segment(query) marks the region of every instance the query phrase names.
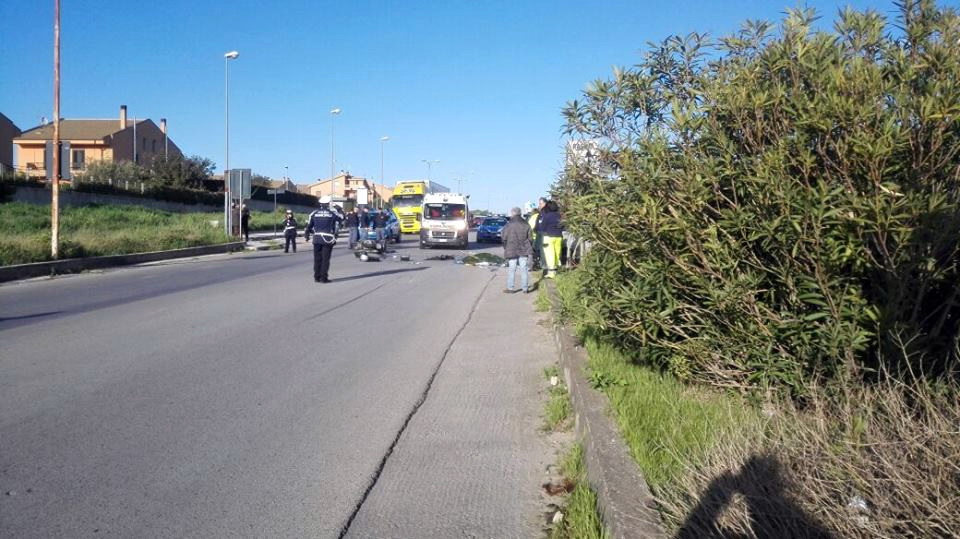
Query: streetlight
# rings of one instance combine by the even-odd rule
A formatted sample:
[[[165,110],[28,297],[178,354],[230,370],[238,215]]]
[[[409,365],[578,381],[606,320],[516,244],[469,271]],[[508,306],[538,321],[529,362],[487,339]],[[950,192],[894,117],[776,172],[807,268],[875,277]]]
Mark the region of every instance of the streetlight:
[[[441,162],[438,160],[429,160],[423,159],[424,160],[420,160],[428,165],[428,180],[432,179],[431,178],[431,175],[432,165]]]
[[[381,184],[385,186],[384,167],[384,148],[385,142],[389,141],[389,136],[383,136],[379,139],[380,141],[380,146]],[[378,193],[380,201],[380,207],[382,210],[383,204],[382,194]]]
[[[225,231],[228,236],[231,234],[231,224],[230,220],[232,216],[229,205],[230,200],[229,183],[229,90],[228,67],[228,61],[239,57],[239,52],[234,50],[224,54],[225,92],[225,154],[224,177],[224,217]]]
[[[335,194],[336,189],[335,174],[335,164],[334,141],[334,118],[342,112],[340,108],[334,107],[329,112],[331,116],[331,175],[332,187],[333,189],[331,194]]]

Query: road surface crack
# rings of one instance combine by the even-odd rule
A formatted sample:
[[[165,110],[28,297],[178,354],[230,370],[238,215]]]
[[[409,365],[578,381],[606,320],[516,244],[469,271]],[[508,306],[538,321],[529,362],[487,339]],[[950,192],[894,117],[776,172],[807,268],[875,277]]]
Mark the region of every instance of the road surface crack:
[[[338,535],[340,539],[345,537],[357,515],[377,483],[388,461],[409,424],[426,400],[436,377],[443,365],[452,348],[471,321],[473,316],[484,293],[497,274],[493,274],[477,295],[464,322],[458,329],[444,350],[440,359],[432,371],[423,391],[410,411],[378,465],[367,486]]]

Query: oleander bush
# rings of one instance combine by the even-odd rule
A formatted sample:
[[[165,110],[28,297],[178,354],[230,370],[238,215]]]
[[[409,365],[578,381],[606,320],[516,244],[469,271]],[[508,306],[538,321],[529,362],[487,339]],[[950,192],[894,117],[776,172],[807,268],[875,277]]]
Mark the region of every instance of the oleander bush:
[[[813,10],[790,10],[780,26],[751,20],[736,34],[712,42],[700,34],[669,38],[651,47],[640,63],[594,83],[564,110],[568,132],[595,145],[599,158],[574,160],[555,187],[569,228],[592,244],[580,270],[578,297],[583,323],[604,330],[641,361],[667,370],[684,380],[743,390],[782,390],[801,397],[814,382],[847,382],[873,377],[880,371],[938,376],[955,372],[960,319],[958,256],[960,223],[960,19],[955,9],[939,6],[932,0],[903,0],[895,22],[874,11],[842,10],[831,30],[815,30]]]

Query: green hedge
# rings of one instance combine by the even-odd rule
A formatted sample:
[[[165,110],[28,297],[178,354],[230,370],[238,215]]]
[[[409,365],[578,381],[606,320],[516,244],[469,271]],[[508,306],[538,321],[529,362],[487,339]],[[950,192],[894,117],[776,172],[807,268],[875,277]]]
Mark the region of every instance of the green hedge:
[[[278,204],[297,205],[312,207],[317,205],[318,201],[316,196],[297,192],[288,191],[277,195],[276,199]],[[265,201],[273,202],[275,196],[267,193],[267,188],[261,187],[256,187],[252,190],[251,199]]]
[[[76,182],[69,187],[74,191],[81,192],[111,194],[153,199],[192,205],[223,205],[223,195],[207,191],[147,184],[143,192],[138,189],[126,189],[117,185],[95,182]]]
[[[960,329],[960,283],[958,245],[960,230],[960,19],[954,9],[940,8],[931,0],[904,0],[897,21],[889,22],[877,12],[841,11],[832,32],[814,31],[812,10],[790,10],[780,27],[751,21],[739,32],[711,44],[701,34],[670,38],[651,48],[636,67],[616,70],[611,79],[598,81],[564,110],[569,133],[597,142],[600,158],[570,167],[554,188],[570,227],[593,244],[579,273],[579,300],[589,314],[583,322],[603,329],[640,358],[685,378],[731,388],[786,387],[797,393],[814,380],[845,380],[884,368],[936,374],[955,370]]]

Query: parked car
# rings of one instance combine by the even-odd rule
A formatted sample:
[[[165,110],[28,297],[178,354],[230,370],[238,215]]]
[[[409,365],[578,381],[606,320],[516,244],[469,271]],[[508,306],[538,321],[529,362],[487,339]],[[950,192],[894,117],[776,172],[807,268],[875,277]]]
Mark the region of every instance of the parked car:
[[[389,214],[389,219],[386,224],[386,233],[385,237],[387,241],[393,241],[398,244],[402,238],[400,230],[400,224],[398,219],[392,211],[384,210],[374,210],[369,212],[372,220],[378,212],[383,211]]]
[[[490,217],[484,219],[477,229],[477,236],[476,240],[478,243],[489,242],[499,243],[502,239],[502,230],[508,221],[504,218],[500,217]]]

